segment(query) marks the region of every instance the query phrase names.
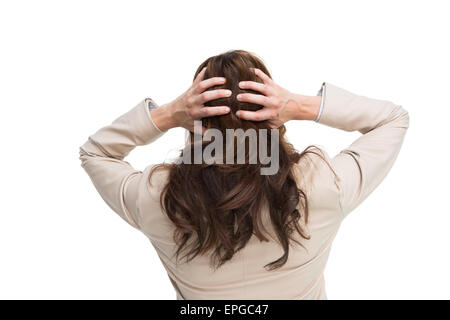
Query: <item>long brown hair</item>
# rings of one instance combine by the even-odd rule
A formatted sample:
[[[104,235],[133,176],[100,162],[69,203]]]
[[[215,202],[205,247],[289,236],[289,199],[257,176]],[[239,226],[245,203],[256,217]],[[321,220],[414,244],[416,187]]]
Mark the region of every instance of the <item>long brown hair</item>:
[[[154,168],[164,167],[169,170],[167,183],[163,188],[160,198],[161,207],[176,227],[174,238],[177,245],[176,255],[178,259],[182,251],[188,262],[200,254],[204,254],[211,251],[211,265],[217,268],[232,258],[234,254],[243,248],[254,234],[261,241],[269,241],[265,235],[267,232],[262,223],[261,213],[264,206],[268,206],[271,223],[284,252],[283,256],[264,266],[270,270],[280,267],[286,263],[289,253],[289,246],[291,241],[301,245],[293,236],[294,229],[306,240],[310,237],[298,221],[303,216],[306,224],[308,220],[308,204],[306,192],[298,188],[292,168],[306,153],[314,152],[314,146],[310,146],[301,153],[297,152],[285,138],[286,128],[283,126],[279,128],[279,171],[273,175],[260,175],[260,169],[265,166],[260,163],[250,165],[246,147],[246,162],[242,164],[195,164],[177,163],[163,164]],[[204,127],[217,129],[225,134],[225,129],[267,129],[270,134],[270,128],[267,121],[256,122],[239,119],[235,113],[239,110],[259,110],[262,106],[236,100],[236,95],[245,92],[256,92],[239,88],[239,81],[248,80],[262,82],[249,68],[259,68],[270,77],[272,77],[261,59],[254,54],[243,50],[234,50],[208,58],[197,69],[193,79],[206,67],[205,79],[212,77],[226,77],[226,82],[222,85],[214,86],[207,90],[224,88],[232,91],[232,96],[207,102],[204,106],[230,106],[231,110],[229,114],[201,119]],[[190,132],[190,139],[193,146],[193,134]]]

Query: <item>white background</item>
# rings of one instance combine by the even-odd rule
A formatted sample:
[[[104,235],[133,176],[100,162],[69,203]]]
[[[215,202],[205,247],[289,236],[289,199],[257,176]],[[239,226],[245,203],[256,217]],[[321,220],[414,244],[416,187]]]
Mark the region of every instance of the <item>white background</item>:
[[[335,241],[326,271],[328,299],[450,299],[450,233],[448,141],[449,117],[449,10],[447,1],[173,1],[110,1],[0,1],[0,125],[1,135],[0,298],[175,299],[175,293],[158,257],[145,236],[128,225],[104,203],[80,165],[77,152],[89,135],[127,111],[148,95],[160,104],[171,101],[189,87],[197,66],[207,58],[231,49],[244,49],[256,53],[265,61],[275,81],[293,92],[315,96],[322,82],[326,81],[358,94],[389,100],[401,105],[410,112],[410,126],[401,152],[391,172],[376,191],[345,220]],[[323,146],[332,156],[352,142],[360,134],[343,132],[311,122],[288,123],[288,136],[299,151],[311,143]],[[137,149],[126,159],[138,169],[162,161],[183,144],[183,130],[175,129],[150,146]]]

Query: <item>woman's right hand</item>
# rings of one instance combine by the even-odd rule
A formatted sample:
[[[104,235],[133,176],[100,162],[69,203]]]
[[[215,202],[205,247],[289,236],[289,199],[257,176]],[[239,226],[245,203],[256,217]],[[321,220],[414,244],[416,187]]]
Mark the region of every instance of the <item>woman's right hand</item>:
[[[292,120],[314,120],[318,115],[322,98],[319,96],[306,96],[292,93],[278,85],[268,76],[264,72],[257,68],[251,68],[255,73],[264,83],[252,81],[241,81],[238,86],[242,89],[250,89],[258,92],[262,94],[244,93],[237,95],[238,101],[247,102],[263,105],[263,109],[256,111],[250,111],[240,110],[235,114],[242,119],[254,121],[258,121],[269,120],[269,123],[272,128],[278,128],[286,122]]]
[[[182,127],[194,132],[194,120],[200,120],[203,118],[226,114],[230,112],[229,106],[225,106],[205,107],[204,104],[208,101],[231,96],[232,92],[227,89],[205,90],[213,86],[224,84],[227,78],[221,77],[216,77],[204,79],[206,66],[197,76],[190,87],[173,101],[151,111],[152,118],[156,126],[163,131],[176,127]],[[203,132],[206,128],[202,128]]]

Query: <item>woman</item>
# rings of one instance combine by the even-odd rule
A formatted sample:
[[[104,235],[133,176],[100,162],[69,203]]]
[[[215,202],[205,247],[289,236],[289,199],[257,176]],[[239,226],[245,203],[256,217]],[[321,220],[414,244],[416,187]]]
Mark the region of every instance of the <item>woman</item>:
[[[189,89],[172,102],[159,106],[149,97],[110,124],[94,133],[80,149],[82,165],[105,202],[126,221],[148,237],[156,250],[177,293],[177,299],[326,299],[323,274],[332,242],[343,219],[373,191],[388,173],[398,154],[409,123],[408,112],[398,105],[357,95],[325,82],[317,96],[294,94],[276,84],[261,60],[253,54],[242,50],[235,50],[209,58],[200,65]],[[307,120],[348,131],[359,131],[363,135],[333,158],[312,145],[299,154],[286,140],[284,123],[293,120]],[[142,173],[123,160],[134,147],[151,143],[170,129],[184,126],[190,133],[186,146],[176,162],[148,166]],[[211,151],[211,143],[218,144],[220,134],[227,135],[230,129],[265,133],[269,136],[256,135],[257,143],[252,143],[249,135],[240,141],[238,135],[231,136],[232,146],[224,145],[225,152]],[[271,160],[278,162],[276,170],[270,174],[262,174],[261,170],[271,165],[261,160],[260,153],[269,151]],[[196,150],[205,155],[209,151],[212,158],[198,161]],[[239,147],[244,149],[243,161],[236,161]],[[255,160],[250,151],[252,146],[257,146],[258,155]],[[212,129],[216,134],[214,139],[204,139]]]

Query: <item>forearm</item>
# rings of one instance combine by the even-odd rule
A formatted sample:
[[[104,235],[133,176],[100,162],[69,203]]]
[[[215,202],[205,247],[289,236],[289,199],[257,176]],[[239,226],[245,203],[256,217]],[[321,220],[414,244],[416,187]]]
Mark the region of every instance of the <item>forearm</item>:
[[[327,83],[324,88],[324,106],[322,115],[318,122],[325,125],[347,131],[358,131],[364,134],[380,127],[393,127],[408,128],[408,112],[400,106],[386,100],[375,99],[355,94],[343,89]]]
[[[110,124],[103,127],[93,134],[89,136],[89,138],[81,147],[85,152],[83,153],[104,157],[109,157],[117,159],[123,159],[132,150],[136,147],[148,144],[160,137],[165,132],[156,127],[150,115],[149,108],[150,99],[144,99],[136,106],[115,120]]]
[[[162,131],[166,131],[172,128],[174,128],[178,126],[173,115],[172,108],[173,110],[173,104],[171,103],[167,103],[155,109],[151,110],[151,116],[155,125]]]

